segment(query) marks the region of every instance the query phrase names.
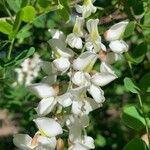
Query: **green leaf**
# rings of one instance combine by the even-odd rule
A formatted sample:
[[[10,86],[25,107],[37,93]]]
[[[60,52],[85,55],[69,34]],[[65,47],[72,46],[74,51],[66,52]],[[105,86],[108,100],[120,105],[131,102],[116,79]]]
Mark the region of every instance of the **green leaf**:
[[[21,64],[24,60],[28,58],[34,54],[35,50],[32,46],[29,50],[25,50],[17,56],[16,55],[15,59],[12,59],[4,65],[6,66],[4,67],[8,67],[17,65]]]
[[[137,131],[139,131],[145,127],[145,121],[144,119],[137,110],[135,106],[124,106],[123,110],[122,119],[123,123],[127,126]]]
[[[6,0],[8,4],[10,9],[14,11],[16,14],[20,9],[20,8],[22,0]]]
[[[46,8],[51,4],[51,0],[43,0],[45,1],[42,0],[38,0],[38,4],[41,6],[39,7]]]
[[[9,35],[12,30],[12,25],[5,21],[0,20],[0,32],[5,33],[3,34],[8,34]]]
[[[70,18],[70,11],[68,3],[68,0],[59,0],[59,5],[60,9],[58,11],[62,19],[66,21],[67,22]]]
[[[139,85],[142,90],[142,91],[149,92],[150,92],[150,72],[149,72],[145,74],[142,78],[139,83]]]
[[[35,50],[32,46],[29,50],[25,50],[15,58],[15,63],[16,61],[15,65],[17,65],[21,63],[26,59],[34,54]]]
[[[140,89],[136,86],[130,78],[126,77],[124,80],[124,85],[127,90],[133,93],[139,93]]]
[[[34,7],[30,6],[25,6],[27,7],[22,8],[21,12],[22,10],[22,18],[21,16],[22,21],[26,22],[30,22],[34,19],[36,12]]]
[[[133,21],[129,22],[129,23],[126,28],[124,34],[124,38],[126,38],[132,35],[134,31],[135,27],[135,23],[136,22]]]
[[[147,44],[146,43],[142,43],[137,46],[135,48],[132,54],[132,58],[133,58],[135,63],[137,63],[137,64],[142,62],[143,61],[147,51]]]
[[[148,150],[148,149],[144,141],[139,138],[135,138],[133,139],[127,144],[125,146],[123,150],[135,150],[133,149],[138,150]]]

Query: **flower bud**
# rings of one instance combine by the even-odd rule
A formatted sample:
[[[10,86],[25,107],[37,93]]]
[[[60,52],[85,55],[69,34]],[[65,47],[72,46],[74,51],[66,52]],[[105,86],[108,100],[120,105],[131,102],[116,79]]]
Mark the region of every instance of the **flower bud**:
[[[60,137],[57,141],[57,146],[56,144],[57,150],[64,150],[64,142]]]

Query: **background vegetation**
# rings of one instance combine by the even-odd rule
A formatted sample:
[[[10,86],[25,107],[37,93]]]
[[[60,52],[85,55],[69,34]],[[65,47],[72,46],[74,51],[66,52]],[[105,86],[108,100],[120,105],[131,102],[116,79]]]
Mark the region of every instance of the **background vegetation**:
[[[124,58],[115,64],[116,71],[119,78],[109,86],[104,88],[106,100],[103,107],[94,111],[90,116],[91,118],[91,124],[88,130],[89,133],[95,140],[97,150],[120,150],[124,148],[124,150],[129,150],[130,145],[137,150],[146,150],[146,148],[144,149],[140,139],[146,132],[145,127],[147,127],[147,133],[150,122],[150,70],[150,1],[146,0],[96,0],[94,4],[98,7],[98,12],[91,17],[94,18],[98,17],[100,21],[99,26],[99,31],[102,37],[104,32],[112,25],[120,21],[128,19],[130,22],[125,32],[124,37],[130,47],[129,52],[124,55]],[[16,129],[17,131],[30,134],[35,132],[35,126],[32,120],[36,114],[34,108],[37,104],[39,100],[34,96],[33,96],[25,85],[12,86],[17,77],[15,71],[26,58],[31,57],[36,51],[43,60],[51,61],[51,50],[47,42],[51,38],[48,29],[55,28],[61,30],[67,34],[71,32],[76,13],[73,6],[82,0],[0,0],[0,81],[0,110],[7,110],[8,114],[9,126],[13,126],[10,133],[3,134],[0,131],[0,150],[6,150],[15,149],[15,148],[12,142],[12,134]],[[0,120],[0,129],[8,131],[4,122],[5,118]],[[34,82],[38,82],[42,78],[43,74],[41,71]],[[130,140],[129,146],[124,147]],[[136,146],[138,142],[137,149]]]

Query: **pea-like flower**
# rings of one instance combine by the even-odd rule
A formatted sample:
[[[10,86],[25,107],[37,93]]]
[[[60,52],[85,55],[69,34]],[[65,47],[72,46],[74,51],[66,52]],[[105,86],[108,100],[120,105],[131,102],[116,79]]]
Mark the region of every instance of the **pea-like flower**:
[[[55,137],[60,134],[62,134],[62,130],[61,126],[53,119],[44,117],[42,118],[33,119],[36,124],[39,130],[32,139],[28,134],[18,134],[14,135],[13,141],[15,145],[19,148],[23,150],[50,150],[48,149],[54,150],[56,146],[56,139]]]
[[[96,53],[100,51],[101,50],[107,51],[106,50],[106,48],[104,44],[102,44],[101,39],[101,38],[98,31],[98,26],[97,28],[99,21],[99,19],[92,19],[88,20],[86,25],[87,27],[87,29],[89,33],[87,36],[86,43],[85,45],[87,49],[88,50],[92,52],[95,52]]]
[[[84,18],[90,17],[89,16],[93,13],[95,13],[97,9],[96,8],[93,4],[93,2],[96,0],[84,0],[83,6],[79,5],[76,6],[76,10],[79,14],[80,12]]]
[[[108,41],[113,41],[121,39],[123,35],[127,25],[128,25],[128,21],[124,21],[120,22],[116,24],[111,27],[110,28],[110,29],[105,32],[104,35],[105,39]]]
[[[82,38],[84,34],[83,28],[84,22],[84,18],[80,17],[77,17],[75,23],[73,30],[73,33],[69,34],[66,39],[66,43],[71,47],[73,48],[80,49],[83,47],[82,41],[81,37]]]

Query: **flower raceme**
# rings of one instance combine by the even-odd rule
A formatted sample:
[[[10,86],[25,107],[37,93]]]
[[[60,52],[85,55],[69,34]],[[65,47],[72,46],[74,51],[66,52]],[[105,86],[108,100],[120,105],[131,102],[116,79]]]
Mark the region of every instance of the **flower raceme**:
[[[112,66],[115,62],[122,58],[122,53],[128,51],[128,45],[123,40],[122,36],[129,21],[123,21],[112,26],[104,35],[105,39],[109,42],[109,49],[102,43],[102,39],[99,33],[98,28],[99,19],[87,19],[91,14],[96,12],[96,8],[93,4],[93,0],[84,0],[83,6],[77,5],[76,7],[77,13],[82,14],[81,18],[77,16],[75,22],[72,33],[66,36],[63,32],[56,29],[49,29],[49,32],[52,38],[48,42],[51,48],[53,60],[50,62],[46,61],[42,61],[40,65],[42,70],[47,75],[38,83],[32,84],[28,86],[32,93],[41,99],[41,100],[35,109],[38,117],[33,120],[37,126],[38,130],[33,138],[26,134],[18,134],[14,135],[14,144],[19,148],[25,150],[52,150],[56,149],[60,150],[64,147],[64,143],[60,136],[63,132],[63,128],[68,131],[68,143],[69,147],[68,150],[84,150],[95,149],[94,140],[93,138],[88,136],[86,132],[86,127],[89,126],[89,116],[90,112],[100,107],[102,107],[105,100],[104,92],[102,89],[117,78]],[[99,64],[99,69],[95,70],[95,64]]]

